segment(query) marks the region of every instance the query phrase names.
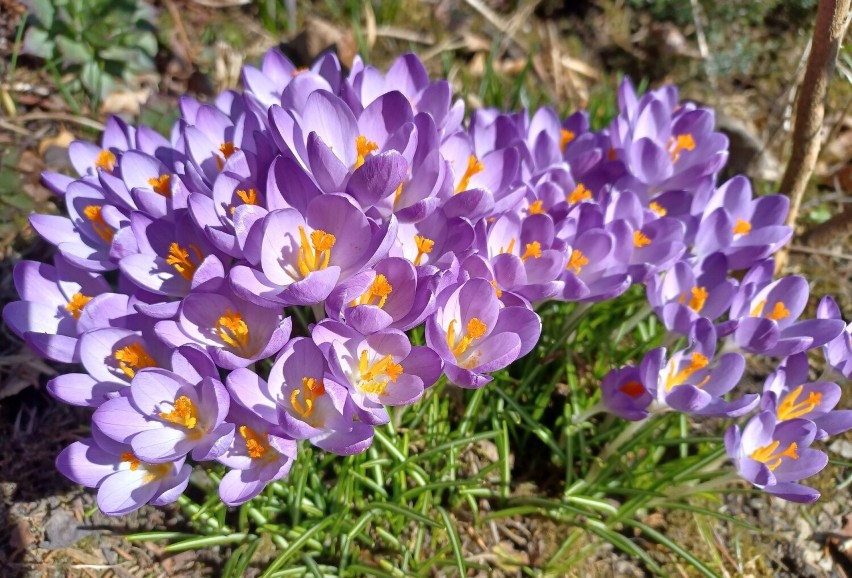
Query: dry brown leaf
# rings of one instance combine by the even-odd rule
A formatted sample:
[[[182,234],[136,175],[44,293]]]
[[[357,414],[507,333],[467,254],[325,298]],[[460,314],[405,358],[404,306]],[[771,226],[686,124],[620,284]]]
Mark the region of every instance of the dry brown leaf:
[[[41,156],[44,157],[47,150],[51,147],[63,148],[67,149],[69,146],[76,138],[73,133],[69,131],[63,126],[58,134],[44,139],[38,144],[38,151]]]
[[[135,116],[139,114],[141,106],[150,98],[151,91],[148,87],[135,91],[129,91],[115,92],[111,93],[105,98],[101,107],[101,112],[108,114],[126,114]]]

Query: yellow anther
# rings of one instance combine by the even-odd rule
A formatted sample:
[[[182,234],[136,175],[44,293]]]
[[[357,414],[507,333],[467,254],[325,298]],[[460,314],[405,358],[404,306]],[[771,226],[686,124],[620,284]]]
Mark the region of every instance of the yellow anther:
[[[651,244],[651,239],[646,235],[640,231],[636,230],[633,235],[634,239],[634,247],[641,248]]]
[[[110,243],[114,236],[115,232],[105,221],[102,214],[102,207],[99,205],[89,205],[84,208],[83,213],[86,218],[90,221],[94,230],[105,242]]]
[[[655,202],[651,202],[649,205],[649,209],[654,212],[661,217],[665,216],[667,213],[666,209],[662,207],[662,206]]]
[[[79,319],[83,309],[93,297],[87,296],[79,292],[72,295],[72,296],[70,301],[65,305],[65,310],[69,312],[75,319]]]
[[[117,160],[115,154],[106,149],[100,151],[95,162],[95,167],[103,170],[109,173],[112,173],[115,167]]]
[[[689,365],[679,372],[674,373],[674,363],[672,363],[666,382],[666,391],[670,391],[674,387],[680,385],[694,373],[705,368],[709,365],[709,358],[698,352],[694,352],[691,357]],[[702,386],[705,381],[697,387]]]
[[[822,399],[822,394],[818,392],[810,392],[806,399],[797,403],[799,397],[803,390],[803,386],[801,385],[784,397],[783,401],[779,405],[777,411],[778,420],[780,421],[802,417],[808,414],[816,408],[820,403]]]
[[[253,459],[258,459],[264,457],[264,456],[270,448],[268,442],[268,434],[261,435],[248,426],[243,425],[239,427],[239,432],[245,441],[248,455]]]
[[[361,351],[359,358],[359,370],[360,382],[357,386],[360,392],[371,394],[380,395],[384,395],[388,382],[396,382],[399,377],[403,372],[403,368],[400,364],[395,363],[391,355],[386,355],[371,365],[368,355],[368,351],[365,349]]]
[[[400,198],[403,191],[404,182],[401,182],[395,191],[394,196],[393,207],[395,210],[397,206]]]
[[[691,296],[686,306],[699,314],[703,308],[708,296],[707,290],[703,287],[698,286],[691,289],[690,292]],[[679,299],[679,303],[684,304],[686,301],[686,293],[683,293]]]
[[[469,188],[471,178],[475,175],[483,171],[485,168],[484,164],[474,155],[470,155],[466,169],[454,192],[456,194],[466,190]]]
[[[364,135],[360,135],[355,138],[356,144],[357,159],[355,163],[353,169],[358,169],[365,163],[365,157],[378,149],[377,143],[369,140]]]
[[[585,200],[589,200],[592,198],[592,194],[590,190],[583,185],[585,184],[579,183],[567,198],[568,204],[575,204]]]
[[[693,138],[690,134],[681,134],[683,135],[672,136],[669,141],[668,146],[671,157],[673,162],[677,162],[679,160],[681,152],[685,150],[688,151],[694,151],[696,144]]]
[[[299,226],[300,244],[297,261],[297,265],[299,272],[303,277],[307,277],[311,272],[327,268],[330,260],[330,252],[336,242],[336,238],[334,235],[321,230],[315,230],[310,235],[310,242],[303,226]]]
[[[150,367],[157,367],[156,363],[144,348],[139,342],[134,342],[127,346],[114,352],[114,357],[118,364],[119,368],[128,378],[132,379],[139,370]]]
[[[541,246],[539,242],[535,241],[536,242],[526,244],[525,251],[521,258],[522,261],[526,261],[528,258],[532,257],[536,259],[540,258],[542,253],[541,250]]]
[[[529,207],[529,214],[531,215],[538,214],[542,214],[546,212],[543,207],[543,200],[535,200]]]
[[[325,394],[324,383],[314,378],[302,377],[302,389],[295,389],[291,394],[290,399],[290,403],[295,412],[305,419],[310,418],[314,412],[316,405],[315,403],[317,398]],[[302,399],[299,400],[300,395]]]
[[[236,191],[236,195],[242,200],[244,204],[253,205],[258,205],[258,194],[256,189],[250,188],[248,191],[240,189]]]
[[[501,298],[502,296],[503,291],[498,287],[496,280],[491,280],[490,283],[494,288],[495,290],[495,294],[497,298]]]
[[[568,144],[573,141],[575,137],[575,133],[567,129],[561,129],[560,148],[562,152],[564,152]]]
[[[619,390],[635,400],[637,398],[646,392],[645,387],[640,383],[636,381],[631,381],[619,387]]]
[[[782,451],[778,452],[778,447],[780,446],[780,442],[776,440],[770,444],[754,450],[750,456],[753,459],[767,465],[770,470],[774,470],[781,465],[783,458],[789,458],[795,460],[799,458],[797,451],[797,445],[794,441]]]
[[[198,266],[203,260],[203,256],[199,249],[193,244],[189,244],[187,248],[183,248],[176,242],[172,242],[169,248],[169,252],[166,258],[166,263],[172,266],[186,281],[191,281]],[[194,262],[189,253],[190,248],[198,262]]]
[[[516,242],[514,238],[512,238],[509,243],[507,247],[505,247],[505,248],[501,246],[498,252],[498,254],[513,253],[514,249],[515,243]]]
[[[414,239],[418,252],[413,262],[416,267],[420,265],[424,255],[430,254],[434,246],[434,241],[424,236],[416,235]]]
[[[576,275],[580,274],[582,268],[588,264],[589,262],[588,258],[578,249],[574,249],[572,252],[565,270],[570,270]]]
[[[738,235],[747,235],[751,231],[752,227],[751,223],[745,220],[741,219],[737,219],[735,225],[733,229],[733,234]]]
[[[239,312],[234,312],[226,307],[225,313],[216,322],[215,330],[218,336],[225,344],[238,350],[245,354],[249,344],[249,329]]]
[[[198,423],[198,416],[197,409],[193,402],[186,396],[181,396],[175,400],[172,412],[163,412],[159,414],[159,417],[177,425],[190,429],[194,429]]]
[[[129,469],[132,471],[136,471],[141,463],[139,459],[131,452],[123,452],[121,455],[121,461],[126,462],[130,464]]]
[[[226,161],[237,151],[241,149],[237,148],[232,141],[227,141],[219,146],[219,150]],[[221,171],[224,166],[224,161],[217,155],[215,158],[217,165],[218,169]]]
[[[393,288],[388,282],[386,278],[383,274],[378,274],[372,283],[362,295],[350,303],[351,306],[364,305],[374,305],[381,308],[385,305],[388,296],[392,292]],[[377,302],[372,302],[377,299]]]
[[[487,329],[487,325],[479,319],[475,317],[469,320],[466,329],[466,333],[456,342],[455,326],[456,320],[451,320],[447,332],[447,343],[454,355],[458,356],[462,354],[469,348],[473,341],[479,339],[484,336]]]

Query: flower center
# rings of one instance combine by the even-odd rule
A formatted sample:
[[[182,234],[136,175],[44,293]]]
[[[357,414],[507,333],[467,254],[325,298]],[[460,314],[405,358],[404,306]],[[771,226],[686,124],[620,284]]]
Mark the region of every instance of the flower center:
[[[752,227],[751,223],[745,220],[741,219],[737,219],[733,231],[733,235],[747,235],[751,231]]]
[[[780,421],[802,417],[814,410],[820,403],[822,398],[822,394],[815,392],[810,392],[806,399],[797,403],[797,401],[803,390],[803,386],[801,385],[786,396],[778,407],[777,412],[778,420]]]
[[[537,214],[541,214],[545,213],[543,206],[543,200],[536,200],[530,205],[529,210],[529,214],[532,215]]]
[[[330,256],[330,251],[337,240],[334,235],[321,230],[314,230],[310,235],[310,242],[303,226],[299,226],[300,246],[298,254],[297,264],[299,272],[303,277],[307,277],[311,272],[327,268],[329,264]]]
[[[176,242],[172,242],[169,248],[169,252],[166,258],[166,263],[174,267],[177,272],[187,281],[191,281],[199,263],[203,260],[203,256],[195,244],[189,244],[187,248],[183,248]],[[194,262],[190,256],[189,249],[193,251],[198,263]]]
[[[526,244],[525,251],[521,258],[522,261],[526,261],[528,258],[532,257],[536,259],[540,258],[542,253],[540,243],[537,241],[531,242],[533,243]]]
[[[589,200],[592,198],[592,194],[590,190],[583,185],[585,184],[579,183],[575,188],[569,195],[567,199],[569,204],[575,204],[585,200]]]
[[[765,315],[766,318],[778,321],[787,317],[790,315],[790,311],[786,307],[784,303],[779,301],[774,304],[772,311]],[[766,300],[764,299],[755,306],[751,312],[751,317],[758,317],[763,314],[763,310],[766,304]]]
[[[665,216],[667,213],[666,209],[662,207],[662,206],[655,202],[651,202],[649,205],[649,209],[656,213],[659,217]]]
[[[424,236],[416,235],[414,238],[418,251],[413,263],[415,266],[419,266],[421,263],[424,255],[430,254],[434,246],[434,241]]]
[[[72,295],[72,296],[70,301],[65,305],[65,310],[71,314],[75,319],[79,319],[83,309],[93,298],[78,292]]]
[[[115,167],[117,160],[115,154],[106,149],[100,150],[100,152],[95,162],[96,169],[99,168],[109,173],[112,173]]]
[[[463,191],[468,190],[471,178],[475,175],[483,171],[485,168],[484,164],[474,155],[470,155],[468,161],[466,169],[453,194],[457,194]]]
[[[750,455],[751,458],[767,465],[770,470],[774,470],[781,465],[783,458],[789,458],[795,460],[799,458],[797,451],[797,444],[794,442],[789,444],[786,449],[777,452],[780,442],[776,440],[770,444],[757,449]]]
[[[563,153],[569,143],[573,141],[575,137],[575,133],[567,129],[561,129],[560,148]]]
[[[237,148],[232,141],[228,141],[223,143],[219,146],[219,150],[224,158],[224,162],[217,154],[214,158],[215,158],[218,170],[222,170],[226,161],[237,151],[241,149]]]
[[[248,455],[253,459],[263,458],[270,449],[268,442],[268,433],[262,436],[250,427],[243,425],[238,428],[240,434],[245,441]]]
[[[580,274],[582,268],[588,264],[589,262],[588,258],[578,249],[573,249],[565,270],[571,270],[576,275]]]
[[[672,136],[669,141],[668,146],[669,152],[673,163],[678,161],[682,151],[694,151],[696,144],[693,138],[690,134],[683,134],[676,137]]]
[[[314,378],[302,377],[302,389],[296,389],[291,393],[290,400],[291,406],[298,415],[305,419],[310,418],[315,409],[315,400],[326,393],[323,382]],[[299,399],[300,395],[302,399]]]
[[[447,332],[447,343],[453,354],[456,356],[463,354],[469,348],[473,341],[484,336],[487,329],[487,325],[476,317],[468,321],[465,334],[457,340],[455,328],[456,319],[451,320]]]
[[[195,429],[198,424],[198,414],[197,409],[193,402],[186,396],[180,396],[175,400],[172,412],[163,412],[159,414],[159,417],[172,423],[190,429]]]
[[[244,205],[255,205],[255,206],[259,204],[257,190],[251,187],[248,191],[240,189],[234,192]],[[229,208],[230,215],[233,215],[235,211],[236,207],[232,204]]]
[[[707,290],[703,287],[695,287],[690,290],[691,296],[688,302],[686,305],[696,313],[700,313],[703,308],[708,296]],[[686,293],[682,293],[678,303],[683,304],[686,300]]]
[[[674,387],[680,385],[696,372],[707,367],[709,363],[709,358],[698,352],[694,352],[691,357],[690,362],[684,369],[676,373],[674,371],[674,364],[673,362],[666,382],[666,391],[670,391]],[[701,387],[706,380],[696,386]]]
[[[107,243],[111,243],[114,236],[115,232],[105,221],[102,214],[102,207],[99,205],[89,205],[84,208],[83,213],[86,218],[89,219],[95,232]]]
[[[139,467],[141,462],[132,452],[123,452],[121,455],[121,461],[126,462],[130,464],[129,469],[132,471],[136,471]]]
[[[215,329],[218,336],[225,344],[245,353],[248,347],[249,339],[249,329],[245,321],[243,321],[239,312],[234,312],[226,307],[225,313],[217,321]]]
[[[388,295],[392,292],[393,288],[388,282],[386,278],[383,274],[378,274],[372,283],[362,295],[357,299],[353,300],[349,305],[353,307],[359,305],[374,305],[381,308],[385,305]],[[378,302],[373,303],[374,299]]]
[[[128,378],[133,379],[137,371],[145,368],[158,366],[139,342],[135,342],[127,346],[114,352],[114,358],[119,363],[119,368]]]
[[[364,135],[360,135],[355,138],[356,146],[357,158],[353,168],[353,170],[361,167],[365,161],[365,157],[378,149],[377,143],[369,140]]]
[[[172,198],[170,187],[170,174],[164,174],[157,177],[149,178],[148,182],[155,192],[167,198]]]
[[[399,364],[394,362],[391,355],[386,355],[371,365],[368,356],[368,351],[364,348],[359,357],[359,373],[361,381],[358,386],[359,391],[370,394],[380,395],[384,395],[388,382],[396,382],[398,378],[403,372],[403,367]]]
[[[619,390],[634,399],[639,397],[646,392],[645,387],[640,383],[636,381],[631,381],[619,387]]]
[[[634,247],[641,248],[651,244],[651,239],[646,235],[640,231],[636,230],[633,235]]]

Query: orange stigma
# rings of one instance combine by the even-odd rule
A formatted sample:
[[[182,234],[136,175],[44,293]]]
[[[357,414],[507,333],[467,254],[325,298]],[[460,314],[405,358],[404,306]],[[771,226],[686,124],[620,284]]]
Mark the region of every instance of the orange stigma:
[[[592,198],[592,194],[590,190],[583,185],[585,184],[579,183],[572,192],[568,196],[567,200],[569,204],[575,204]]]
[[[465,334],[456,342],[455,319],[451,320],[447,330],[447,343],[452,352],[456,356],[461,355],[469,348],[473,341],[479,339],[484,336],[487,329],[487,325],[479,319],[475,317],[469,320],[467,325]]]
[[[666,391],[670,391],[674,387],[680,385],[694,373],[705,368],[709,365],[709,358],[698,352],[694,352],[691,357],[689,365],[679,372],[674,373],[674,364],[672,364],[666,383]]]
[[[166,198],[171,198],[172,196],[170,188],[170,174],[163,174],[158,177],[150,178],[148,179],[148,183],[153,189],[157,193]]]
[[[588,258],[578,249],[574,249],[571,254],[566,270],[571,270],[575,275],[579,275],[583,267],[587,265],[589,262]]]
[[[302,377],[302,389],[296,389],[291,393],[290,400],[291,406],[297,414],[306,420],[311,417],[314,412],[316,405],[315,403],[317,398],[325,394],[325,390],[323,382],[314,378]],[[302,399],[299,399],[300,395]]]
[[[419,235],[415,235],[414,239],[418,252],[413,262],[414,266],[419,266],[421,264],[423,257],[431,252],[434,246],[434,240]]]
[[[797,403],[799,397],[804,389],[801,384],[793,391],[785,396],[777,410],[777,416],[779,421],[802,417],[808,414],[816,408],[820,403],[822,399],[822,394],[817,392],[810,392],[806,399]]]
[[[636,381],[630,381],[619,388],[620,391],[625,394],[634,399],[636,399],[646,392],[645,387],[640,383]]]
[[[455,194],[459,193],[468,189],[470,185],[470,181],[473,176],[483,171],[485,168],[484,164],[474,155],[470,155],[466,169],[458,185],[455,189]]]
[[[649,209],[654,212],[661,217],[665,216],[667,213],[666,209],[662,207],[662,206],[655,202],[651,202],[649,205]]]
[[[783,458],[789,458],[795,460],[799,458],[797,451],[797,445],[794,441],[782,451],[777,451],[780,445],[780,441],[775,441],[770,444],[757,449],[750,455],[751,458],[767,465],[770,470],[774,470],[781,465]]]
[[[198,266],[203,260],[203,256],[198,248],[193,244],[188,244],[188,249],[182,247],[176,242],[172,242],[169,248],[169,252],[166,258],[166,263],[172,266],[186,281],[191,281]],[[197,261],[197,263],[192,260],[189,251],[191,248]]]
[[[543,208],[543,200],[535,200],[529,207],[529,215],[542,214],[546,212]]]
[[[298,270],[302,277],[307,277],[311,272],[327,268],[330,260],[330,252],[336,242],[336,238],[334,235],[321,230],[314,230],[310,235],[310,242],[303,226],[299,226],[300,245],[298,253],[297,264]]]
[[[356,139],[356,146],[357,158],[355,163],[353,169],[358,169],[365,163],[365,157],[378,149],[377,143],[369,140],[364,135],[359,135]]]
[[[672,136],[669,141],[668,146],[671,157],[673,162],[677,162],[679,159],[682,151],[694,151],[696,144],[693,138],[690,134],[681,134],[683,135]]]
[[[238,428],[240,434],[245,441],[247,452],[252,459],[258,459],[263,458],[265,454],[269,451],[270,447],[268,443],[268,434],[260,435],[250,427],[243,425]]]
[[[249,344],[249,329],[239,312],[234,312],[226,307],[225,313],[217,321],[215,328],[216,333],[221,340],[227,345],[245,354]]]
[[[368,351],[365,349],[361,351],[359,358],[359,373],[361,381],[357,388],[362,392],[377,395],[384,395],[388,382],[396,382],[399,377],[403,372],[403,367],[399,364],[394,362],[391,355],[386,355],[371,365],[368,356]],[[376,379],[383,376],[387,379]]]
[[[121,455],[121,461],[126,462],[130,464],[129,469],[132,471],[136,471],[140,465],[140,460],[131,452],[123,452]]]
[[[95,167],[103,170],[108,173],[112,173],[115,167],[117,160],[115,154],[107,149],[104,149],[100,151],[95,162]]]
[[[690,290],[691,296],[687,305],[690,309],[699,314],[703,308],[708,296],[707,290],[703,287],[695,287]],[[679,303],[683,304],[686,300],[686,295],[684,292],[679,299]]]
[[[646,235],[640,231],[636,230],[633,235],[634,239],[634,247],[641,248],[651,244],[651,239]]]
[[[745,235],[749,234],[752,228],[751,223],[745,220],[741,219],[737,219],[733,231],[734,235]]]
[[[568,144],[573,141],[575,137],[575,133],[567,129],[561,129],[560,142],[560,149],[563,154]]]
[[[383,274],[378,274],[372,283],[362,295],[357,299],[353,300],[350,304],[351,306],[364,305],[374,305],[380,308],[384,306],[393,288],[388,282],[386,278]]]
[[[86,218],[90,221],[95,232],[107,243],[111,243],[114,236],[115,232],[105,221],[102,214],[102,206],[98,205],[89,205],[84,208],[83,213]]]
[[[145,368],[158,366],[139,342],[135,342],[127,346],[114,352],[114,357],[118,364],[119,368],[128,378],[133,379],[137,371]]]
[[[86,296],[78,291],[72,296],[70,301],[65,306],[65,310],[71,314],[75,319],[79,319],[83,309],[93,297]]]
[[[536,259],[540,258],[542,253],[540,244],[537,240],[532,243],[526,244],[525,250],[524,254],[520,257],[522,261],[526,261],[528,258],[532,257]]]
[[[198,416],[197,409],[193,402],[186,396],[180,396],[175,400],[172,412],[163,412],[159,414],[159,417],[170,422],[188,429],[194,429],[198,424]]]
[[[232,141],[227,141],[219,146],[219,150],[224,158],[224,162],[218,155],[215,158],[217,166],[220,171],[223,169],[225,162],[237,151],[241,149],[237,148]]]

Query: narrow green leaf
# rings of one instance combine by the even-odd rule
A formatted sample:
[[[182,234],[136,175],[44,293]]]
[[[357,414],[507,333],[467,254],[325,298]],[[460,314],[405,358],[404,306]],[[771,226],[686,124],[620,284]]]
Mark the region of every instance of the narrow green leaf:
[[[457,569],[458,569],[460,578],[466,576],[467,568],[465,560],[462,551],[461,541],[450,517],[446,510],[442,507],[437,507],[438,511],[442,518],[453,551]]]

